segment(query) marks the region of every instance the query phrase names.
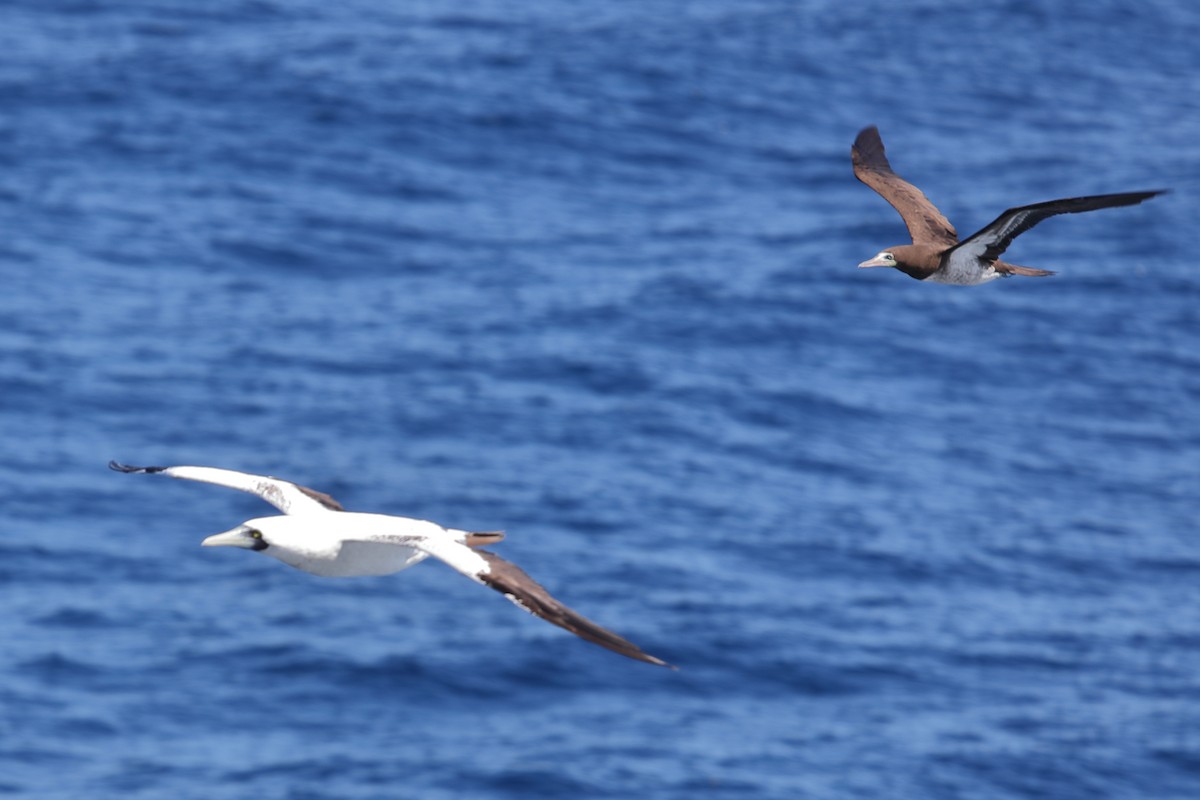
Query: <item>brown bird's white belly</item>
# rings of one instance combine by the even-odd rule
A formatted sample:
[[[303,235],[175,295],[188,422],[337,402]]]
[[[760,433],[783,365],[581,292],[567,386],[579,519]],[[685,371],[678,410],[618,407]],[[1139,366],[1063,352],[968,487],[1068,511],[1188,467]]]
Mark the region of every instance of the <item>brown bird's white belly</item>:
[[[989,282],[1002,276],[991,266],[982,266],[980,262],[975,256],[956,251],[951,253],[949,257],[940,269],[929,276],[925,281],[953,285],[960,285],[964,286],[977,285]]]

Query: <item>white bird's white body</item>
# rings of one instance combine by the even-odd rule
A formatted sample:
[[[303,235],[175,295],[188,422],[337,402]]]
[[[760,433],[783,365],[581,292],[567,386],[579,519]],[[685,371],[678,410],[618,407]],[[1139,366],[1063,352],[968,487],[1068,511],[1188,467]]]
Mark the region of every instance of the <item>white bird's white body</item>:
[[[303,517],[275,516],[250,520],[244,524],[269,536],[271,546],[265,549],[264,553],[300,570],[323,577],[381,576],[399,572],[427,558],[430,554],[415,547],[362,540],[384,535],[399,537],[448,535],[445,530],[426,521],[355,512],[326,512],[331,515],[337,513],[337,520],[308,515]]]
[[[301,516],[272,516],[246,521],[245,526],[264,532],[271,544],[264,553],[300,570],[323,577],[381,576],[399,572],[422,561],[437,551],[459,571],[488,571],[488,564],[467,546],[469,532],[445,528],[430,521],[372,513],[331,511]],[[404,544],[405,540],[421,541],[422,548]]]
[[[640,650],[637,646],[566,607],[517,566],[479,547],[505,538],[498,532],[473,532],[447,528],[429,521],[374,513],[346,512],[331,496],[281,479],[215,468],[190,466],[136,467],[110,462],[110,468],[120,472],[156,474],[224,486],[256,495],[285,513],[252,519],[228,531],[208,537],[201,543],[206,546],[234,546],[261,552],[305,572],[324,577],[380,576],[396,573],[433,556],[460,573],[499,592],[521,608],[587,640],[634,659],[664,666],[671,665]]]

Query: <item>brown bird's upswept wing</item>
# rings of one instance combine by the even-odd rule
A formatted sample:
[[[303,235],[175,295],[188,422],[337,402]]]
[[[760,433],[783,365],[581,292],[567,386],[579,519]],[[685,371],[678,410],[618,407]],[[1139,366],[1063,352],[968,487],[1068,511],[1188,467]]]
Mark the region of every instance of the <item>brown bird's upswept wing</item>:
[[[933,245],[943,247],[953,246],[957,241],[956,230],[920,190],[894,173],[887,159],[883,143],[875,125],[861,130],[854,143],[851,154],[855,176],[878,193],[897,210],[904,221],[914,244]]]

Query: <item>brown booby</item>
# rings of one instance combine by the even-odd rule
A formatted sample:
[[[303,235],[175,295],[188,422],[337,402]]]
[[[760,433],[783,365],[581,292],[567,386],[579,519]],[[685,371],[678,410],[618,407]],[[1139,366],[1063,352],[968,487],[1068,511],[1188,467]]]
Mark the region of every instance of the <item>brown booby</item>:
[[[954,228],[920,190],[893,173],[877,128],[871,125],[858,133],[851,152],[855,176],[878,193],[898,211],[905,223],[913,243],[888,248],[858,267],[893,267],[918,280],[955,285],[978,285],[1000,277],[1015,275],[1041,277],[1056,274],[1051,271],[1014,265],[1001,261],[999,257],[1017,236],[1051,216],[1136,204],[1164,192],[1160,190],[1099,195],[1055,200],[1009,209],[988,225],[959,243]]]
[[[253,494],[279,509],[284,514],[249,520],[233,529],[203,539],[202,546],[234,546],[264,553],[305,572],[326,577],[386,575],[401,571],[431,556],[471,579],[498,591],[519,607],[586,640],[630,658],[657,665],[674,667],[563,605],[519,567],[480,547],[505,538],[501,532],[471,532],[447,528],[429,521],[379,514],[348,512],[331,496],[285,480],[224,469],[193,466],[147,467],[128,466],[112,461],[108,467],[119,472],[155,474],[218,485]]]

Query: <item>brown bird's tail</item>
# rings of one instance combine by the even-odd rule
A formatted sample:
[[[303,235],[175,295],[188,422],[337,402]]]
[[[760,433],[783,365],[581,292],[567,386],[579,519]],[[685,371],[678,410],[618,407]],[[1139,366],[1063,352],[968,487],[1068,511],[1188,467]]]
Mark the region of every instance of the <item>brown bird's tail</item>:
[[[1026,267],[996,261],[993,265],[997,272],[1006,277],[1014,275],[1033,277],[1045,277],[1057,274],[1053,271]]]

